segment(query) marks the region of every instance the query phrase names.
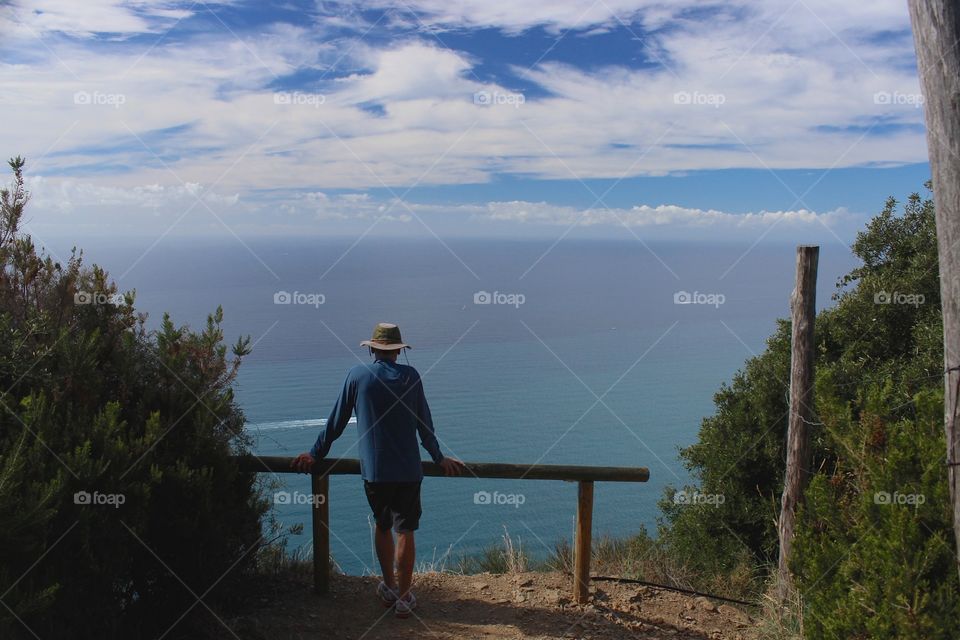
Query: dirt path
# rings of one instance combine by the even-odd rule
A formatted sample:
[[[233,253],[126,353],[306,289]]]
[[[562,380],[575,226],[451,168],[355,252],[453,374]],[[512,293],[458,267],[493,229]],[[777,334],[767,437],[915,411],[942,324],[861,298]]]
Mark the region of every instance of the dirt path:
[[[569,578],[561,574],[545,573],[459,575],[432,573],[417,575],[414,589],[420,606],[408,620],[395,619],[392,610],[384,609],[374,595],[376,579],[335,575],[330,597],[320,598],[311,593],[308,584],[291,584],[268,598],[261,598],[259,607],[226,622],[242,640],[304,640],[335,639],[352,640],[421,639],[436,640],[514,638],[555,639],[586,638],[610,638],[748,640],[756,638],[754,620],[740,608],[656,589],[611,583],[595,583],[592,602],[582,607],[571,603]]]

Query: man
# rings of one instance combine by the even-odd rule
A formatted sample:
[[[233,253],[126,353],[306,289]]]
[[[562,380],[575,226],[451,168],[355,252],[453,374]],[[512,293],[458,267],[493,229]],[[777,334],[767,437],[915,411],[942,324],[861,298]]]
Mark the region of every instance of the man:
[[[407,618],[416,606],[416,598],[410,589],[415,561],[415,535],[421,514],[420,489],[423,475],[419,451],[416,440],[418,433],[423,447],[448,476],[461,475],[465,467],[461,461],[441,455],[419,373],[412,366],[396,363],[398,354],[409,346],[402,341],[399,329],[395,324],[380,323],[374,329],[372,338],[360,343],[370,349],[374,362],[353,367],[349,372],[340,395],[324,428],[310,452],[301,454],[291,463],[296,470],[309,473],[314,463],[327,455],[333,442],[341,435],[354,411],[357,415],[361,469],[366,495],[376,521],[375,545],[383,577],[376,590],[385,607],[394,607],[396,617]],[[396,531],[397,581],[394,570],[395,542],[392,529]]]

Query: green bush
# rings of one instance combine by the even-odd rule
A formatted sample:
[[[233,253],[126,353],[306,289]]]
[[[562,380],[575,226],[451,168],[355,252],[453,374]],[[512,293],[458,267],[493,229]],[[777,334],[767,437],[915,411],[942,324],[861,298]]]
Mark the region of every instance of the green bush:
[[[795,572],[803,595],[806,635],[815,638],[862,638],[947,637],[953,632],[945,622],[958,614],[958,588],[946,477],[942,423],[943,354],[934,201],[914,193],[898,215],[898,203],[893,198],[857,237],[852,251],[863,263],[838,282],[835,306],[817,314],[814,449],[814,476],[799,521]],[[761,568],[776,564],[778,549],[776,527],[783,484],[789,369],[790,322],[782,321],[764,353],[754,358],[715,395],[716,413],[703,421],[698,442],[680,453],[702,493],[725,495],[723,506],[674,504],[671,487],[662,502],[660,540],[672,556],[708,575],[734,572],[745,553]],[[924,494],[926,502],[913,508],[883,508],[873,502],[876,493]]]
[[[896,418],[890,410],[897,404],[892,382],[869,391],[858,420],[853,421],[847,411],[822,410],[826,443],[838,454],[830,472],[815,475],[808,490],[795,544],[793,568],[803,600],[805,634],[807,638],[953,639],[960,610],[951,516],[952,510],[944,475],[943,398],[941,390],[918,393],[911,404],[912,418]]]
[[[238,341],[229,359],[221,330],[222,310],[216,310],[200,333],[176,326],[165,316],[159,330],[147,331],[144,315],[134,312],[134,291],[121,295],[102,268],[85,266],[76,249],[65,265],[44,254],[19,227],[28,198],[23,186],[23,160],[13,159],[14,184],[0,193],[0,557],[0,637],[123,638],[156,637],[173,627],[166,637],[190,637],[193,623],[214,619],[205,609],[226,601],[261,542],[261,519],[266,509],[252,475],[240,473],[227,456],[247,450],[242,413],[235,402],[231,388],[241,357],[249,352],[248,339]]]
[[[822,371],[817,374],[816,401],[823,428],[818,431],[816,469],[800,515],[793,567],[804,603],[804,634],[810,638],[955,638],[955,622],[960,611],[951,506],[944,462],[946,449],[943,432],[943,353],[937,253],[933,201],[913,196],[900,216],[894,216],[894,200],[858,237],[853,249],[864,263],[840,283],[856,286],[840,294],[837,308],[825,313]],[[913,305],[889,301],[894,292],[915,296]]]

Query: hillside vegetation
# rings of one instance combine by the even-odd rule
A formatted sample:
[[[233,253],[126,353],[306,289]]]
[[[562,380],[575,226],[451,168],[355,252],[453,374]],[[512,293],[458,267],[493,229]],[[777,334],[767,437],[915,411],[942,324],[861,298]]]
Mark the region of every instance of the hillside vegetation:
[[[24,161],[13,159],[14,185],[0,192],[0,595],[0,638],[123,638],[190,637],[193,619],[211,615],[196,600],[213,603],[229,600],[244,567],[261,545],[261,518],[266,509],[251,474],[240,474],[227,456],[243,450],[243,417],[230,389],[247,341],[239,341],[228,359],[217,309],[198,333],[164,318],[160,330],[147,331],[144,316],[135,313],[133,292],[121,296],[102,268],[85,266],[78,251],[62,262],[40,251],[20,228],[28,198],[23,181]]]
[[[862,264],[838,282],[834,306],[818,313],[816,324],[816,370],[813,478],[800,517],[794,566],[802,602],[803,633],[806,638],[954,638],[960,603],[946,470],[943,428],[943,355],[934,202],[915,193],[901,209],[893,198],[857,237],[852,249]],[[783,483],[790,355],[790,323],[782,320],[763,353],[752,359],[715,396],[716,413],[704,419],[697,443],[680,453],[699,484],[687,490],[724,496],[723,506],[689,504],[664,498],[659,543],[670,557],[697,572],[698,578],[749,586],[757,597],[778,554],[776,526]]]

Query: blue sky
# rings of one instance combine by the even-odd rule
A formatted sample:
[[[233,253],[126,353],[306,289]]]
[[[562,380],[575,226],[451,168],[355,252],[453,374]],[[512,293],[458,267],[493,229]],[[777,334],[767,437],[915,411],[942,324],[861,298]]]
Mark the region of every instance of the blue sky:
[[[181,2],[177,0],[15,0],[0,7],[0,109],[8,126],[3,154],[27,156],[33,202],[29,224],[35,234],[83,235],[492,235],[554,237],[565,232],[610,237],[754,241],[761,238],[847,243],[890,194],[903,199],[929,178],[922,109],[906,5],[900,1],[838,4],[824,0],[714,3],[690,0],[513,1],[371,0],[363,2]]]

